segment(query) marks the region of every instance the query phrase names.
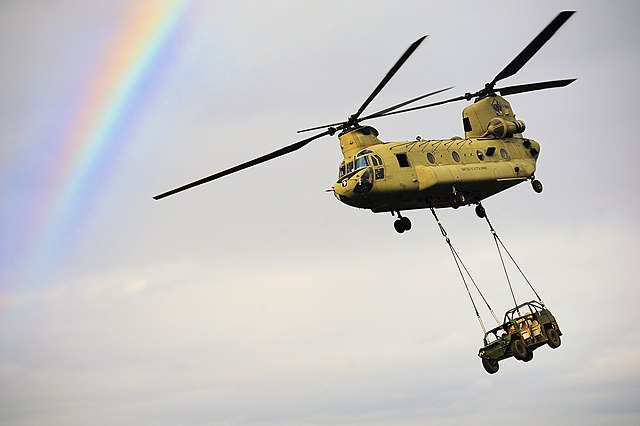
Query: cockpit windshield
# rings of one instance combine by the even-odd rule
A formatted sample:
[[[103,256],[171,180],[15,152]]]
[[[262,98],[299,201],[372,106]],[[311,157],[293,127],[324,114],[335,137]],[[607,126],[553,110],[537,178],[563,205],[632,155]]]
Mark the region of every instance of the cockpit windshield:
[[[339,167],[339,179],[356,171],[368,167],[375,166],[378,173],[382,175],[384,172],[380,166],[383,166],[383,161],[378,155],[369,150],[364,150],[357,154],[356,158],[352,161],[346,162],[342,162]]]
[[[362,156],[364,157],[359,157],[355,159],[355,170],[356,170],[367,167],[370,165],[369,160],[367,156]]]

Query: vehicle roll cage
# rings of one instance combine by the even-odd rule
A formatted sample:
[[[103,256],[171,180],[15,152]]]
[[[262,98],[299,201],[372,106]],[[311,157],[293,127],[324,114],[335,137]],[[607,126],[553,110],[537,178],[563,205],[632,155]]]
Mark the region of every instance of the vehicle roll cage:
[[[509,310],[505,314],[503,324],[512,321],[516,318],[522,317],[521,308],[527,308],[524,312],[535,313],[547,309],[543,302],[539,301],[531,300],[533,301],[524,302]]]
[[[533,301],[524,302],[509,310],[505,314],[503,324],[499,325],[492,329],[487,331],[484,338],[485,345],[488,344],[487,337],[492,334],[496,339],[499,338],[498,333],[500,332],[509,333],[509,325],[516,325],[516,320],[527,315],[535,315],[539,313],[543,310],[548,310],[542,301],[531,300]],[[526,314],[522,315],[520,311],[525,310]]]

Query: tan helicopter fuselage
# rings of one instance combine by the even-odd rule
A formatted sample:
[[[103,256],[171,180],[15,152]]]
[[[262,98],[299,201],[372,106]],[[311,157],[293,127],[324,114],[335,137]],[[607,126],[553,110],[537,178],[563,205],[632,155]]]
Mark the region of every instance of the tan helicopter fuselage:
[[[463,123],[465,130],[465,138],[456,137],[443,140],[420,140],[397,142],[384,142],[377,138],[378,132],[370,126],[359,127],[342,132],[339,137],[344,160],[340,166],[339,178],[333,188],[336,197],[347,205],[379,212],[399,212],[405,210],[428,208],[458,207],[460,198],[456,201],[455,194],[463,194],[464,204],[473,204],[524,181],[533,179],[540,148],[538,142],[521,136],[525,128],[524,122],[516,120],[509,103],[502,96],[493,95],[480,99],[463,110]]]

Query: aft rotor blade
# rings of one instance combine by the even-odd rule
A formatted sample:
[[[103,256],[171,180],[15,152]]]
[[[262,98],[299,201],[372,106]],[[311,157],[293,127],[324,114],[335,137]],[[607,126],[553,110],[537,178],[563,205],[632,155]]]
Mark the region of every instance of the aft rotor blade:
[[[409,47],[396,63],[389,71],[383,79],[354,115],[352,116],[354,120],[357,120],[366,108],[386,85],[392,78],[423,41],[428,35],[425,35],[420,38],[410,45]]]
[[[364,117],[360,120],[363,121],[369,119],[375,118],[386,115],[390,115],[388,113],[397,109],[418,101],[423,99],[443,92],[451,89],[455,86],[450,87],[431,92],[417,97],[401,103],[387,108],[374,113]]]
[[[563,87],[567,86],[575,81],[577,79],[573,79],[557,80],[544,82],[524,84],[522,85],[510,86],[502,88],[495,89],[495,92],[497,92],[504,96],[532,91]]]
[[[519,71],[539,50],[555,33],[576,11],[563,11],[556,16],[534,39],[532,42],[497,75],[490,84],[492,85],[503,79],[513,75]]]
[[[318,139],[331,133],[332,132],[328,130],[321,133],[282,148],[257,158],[225,170],[203,178],[153,197],[156,200],[158,200],[194,187],[220,178],[276,158],[287,154],[297,150],[303,147],[314,140]]]

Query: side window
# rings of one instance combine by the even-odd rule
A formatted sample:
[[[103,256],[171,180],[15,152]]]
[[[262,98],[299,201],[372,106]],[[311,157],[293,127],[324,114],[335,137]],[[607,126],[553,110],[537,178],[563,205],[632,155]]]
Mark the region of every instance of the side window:
[[[406,153],[402,153],[400,154],[396,154],[396,156],[398,163],[400,167],[410,167],[409,161]]]
[[[434,155],[430,152],[428,153],[427,154],[427,158],[428,160],[431,164],[435,164],[436,161]]]
[[[470,121],[468,117],[464,117],[463,120],[463,127],[465,132],[469,132],[472,131],[472,127]]]

